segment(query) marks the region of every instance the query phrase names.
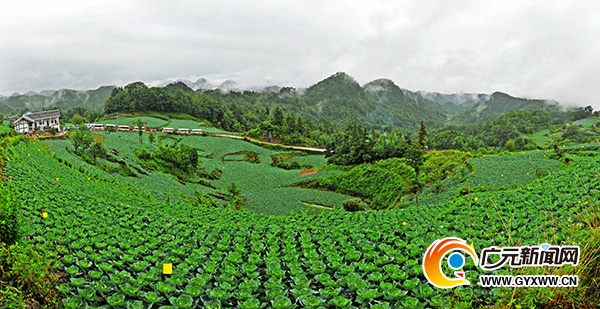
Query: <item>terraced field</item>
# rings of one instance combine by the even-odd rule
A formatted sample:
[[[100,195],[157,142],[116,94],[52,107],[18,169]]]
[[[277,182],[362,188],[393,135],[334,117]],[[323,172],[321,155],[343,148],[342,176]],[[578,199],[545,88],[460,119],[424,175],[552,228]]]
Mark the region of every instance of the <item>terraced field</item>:
[[[556,170],[559,166],[560,162],[549,158],[551,152],[547,151],[534,151],[532,152],[521,152],[503,156],[487,156],[477,157],[469,159],[469,163],[473,166],[474,172],[468,176],[466,183],[473,187],[478,186],[484,186],[488,190],[497,190],[501,188],[516,188],[529,183]]]
[[[67,159],[73,163],[100,174],[102,178],[114,178],[131,183],[162,200],[184,197],[193,197],[196,191],[206,195],[210,193],[223,192],[234,182],[246,199],[246,209],[268,214],[287,215],[291,210],[298,212],[310,210],[311,212],[318,211],[306,205],[304,202],[332,207],[340,207],[342,201],[353,197],[346,195],[309,189],[290,188],[293,184],[332,173],[326,172],[300,177],[300,170],[286,170],[270,166],[272,155],[278,153],[241,140],[208,136],[174,135],[159,133],[155,135],[159,142],[149,143],[147,134],[143,135],[143,145],[139,144],[138,134],[127,132],[116,132],[108,134],[101,132],[96,134],[104,136],[104,147],[118,151],[115,157],[138,169],[142,169],[132,152],[144,146],[152,152],[159,144],[170,145],[178,141],[199,149],[201,157],[199,166],[208,172],[219,168],[223,173],[220,179],[208,181],[218,188],[214,189],[199,184],[189,183],[182,184],[172,176],[159,172],[146,171],[148,175],[137,173],[139,177],[126,177],[116,174],[109,175],[98,168],[88,165],[76,156],[70,154],[66,150],[71,145],[71,141],[47,141],[46,143],[56,155]],[[237,161],[224,161],[220,159],[224,156],[242,151],[256,152],[260,160],[259,164]],[[321,154],[301,157],[307,164],[324,165],[325,161]],[[263,205],[263,200],[271,200],[271,206],[266,209]],[[103,160],[102,163],[109,163]]]
[[[352,213],[341,211],[327,211],[314,215],[299,213],[289,216],[267,216],[260,213],[198,208],[182,203],[168,203],[155,199],[120,179],[108,181],[82,173],[52,158],[52,152],[35,140],[27,145],[23,143],[7,154],[10,158],[5,173],[21,190],[26,212],[26,221],[32,224],[27,232],[34,247],[55,247],[66,277],[58,286],[64,294],[65,308],[80,308],[91,305],[98,308],[191,308],[195,306],[211,308],[237,307],[242,308],[366,308],[409,308],[442,307],[450,302],[455,306],[491,305],[497,297],[497,290],[474,285],[450,290],[433,289],[423,276],[421,264],[424,251],[433,240],[452,235],[473,242],[475,249],[491,245],[504,246],[511,244],[537,245],[543,242],[560,244],[583,228],[577,213],[585,205],[598,205],[594,190],[600,186],[598,175],[600,162],[592,157],[576,157],[572,168],[554,170],[551,176],[512,191],[484,192],[431,204],[426,207],[411,206],[401,209]],[[262,206],[269,207],[274,204],[273,193],[260,196]],[[467,263],[467,279],[476,278],[481,272]],[[173,275],[162,275],[164,263],[173,264]],[[232,162],[233,170],[256,165],[244,162]],[[223,146],[222,153],[236,149],[236,145]],[[505,172],[509,175],[525,172],[516,168]],[[541,153],[533,155],[539,160],[545,160]],[[520,160],[529,160],[526,152]]]

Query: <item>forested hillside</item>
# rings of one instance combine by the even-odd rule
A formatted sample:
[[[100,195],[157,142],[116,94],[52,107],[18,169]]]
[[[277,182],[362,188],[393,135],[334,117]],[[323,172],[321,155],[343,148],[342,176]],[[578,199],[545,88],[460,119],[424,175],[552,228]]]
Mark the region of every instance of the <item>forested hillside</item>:
[[[479,102],[463,112],[457,115],[453,118],[453,122],[462,124],[471,123],[490,121],[501,115],[510,111],[521,110],[528,110],[532,111],[539,110],[555,114],[559,114],[567,109],[560,106],[558,102],[546,100],[517,98],[501,92],[495,92],[487,100]]]
[[[208,120],[224,130],[242,132],[255,129],[268,118],[268,114],[278,108],[285,114],[302,119],[310,130],[323,126],[342,129],[353,122],[359,123],[369,129],[377,129],[384,132],[398,131],[411,132],[418,128],[421,121],[429,128],[439,128],[449,124],[466,124],[490,121],[507,112],[517,110],[542,110],[550,113],[554,119],[565,115],[556,101],[522,99],[498,92],[491,95],[481,94],[445,94],[425,92],[413,92],[401,88],[388,79],[377,79],[361,86],[355,79],[343,72],[339,72],[301,91],[291,87],[267,87],[260,91],[238,91],[231,81],[215,89],[209,89],[208,81],[200,79],[195,83],[187,81],[178,81],[162,87],[150,87],[141,82],[135,82],[123,87],[107,86],[88,91],[60,90],[50,95],[31,93],[0,98],[0,113],[8,115],[59,107],[66,121],[76,113],[83,115],[89,111],[85,121],[92,122],[104,111],[108,114],[118,112],[175,112],[184,113]],[[318,125],[310,124],[318,121]]]
[[[114,86],[104,86],[94,90],[80,91],[67,89],[63,89],[53,92],[50,96],[45,93],[41,94],[35,94],[15,95],[7,97],[0,97],[0,113],[7,115],[21,113],[27,111],[38,111],[58,108],[65,112],[76,107],[84,108],[88,110],[101,110],[107,98],[109,97]]]

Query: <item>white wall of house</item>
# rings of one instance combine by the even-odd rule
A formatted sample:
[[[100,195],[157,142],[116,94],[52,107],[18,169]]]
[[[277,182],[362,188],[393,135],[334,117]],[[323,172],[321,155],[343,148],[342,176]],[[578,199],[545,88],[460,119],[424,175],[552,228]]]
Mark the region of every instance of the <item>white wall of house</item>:
[[[48,129],[53,127],[59,131],[60,131],[60,122],[58,117],[52,117],[48,118],[36,119],[32,122],[21,118],[14,123],[15,131],[22,133],[27,133],[31,131],[43,129]]]

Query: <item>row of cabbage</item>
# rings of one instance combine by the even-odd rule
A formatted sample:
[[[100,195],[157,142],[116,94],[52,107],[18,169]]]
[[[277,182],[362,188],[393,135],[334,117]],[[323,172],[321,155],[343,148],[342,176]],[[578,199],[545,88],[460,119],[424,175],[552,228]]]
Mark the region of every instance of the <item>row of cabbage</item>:
[[[256,308],[400,307],[413,308],[442,306],[449,297],[468,303],[489,303],[494,301],[494,291],[477,286],[449,291],[432,289],[422,274],[421,259],[426,248],[437,238],[455,236],[471,240],[476,249],[491,245],[503,246],[517,240],[524,244],[560,243],[568,237],[569,229],[560,228],[552,218],[561,217],[564,221],[576,223],[575,209],[586,204],[590,191],[599,185],[597,176],[598,162],[590,158],[579,158],[573,170],[559,170],[548,180],[511,192],[490,192],[471,197],[471,203],[466,197],[421,208],[413,206],[405,209],[356,213],[337,211],[311,215],[300,214],[287,217],[276,217],[222,210],[195,209],[183,204],[172,205],[153,201],[126,185],[108,184],[81,174],[56,161],[38,144],[18,145],[6,172],[22,189],[27,219],[32,224],[28,232],[34,246],[56,248],[62,269],[67,273],[58,288],[64,293],[65,307],[189,308],[194,306]],[[162,275],[162,266],[165,262],[173,265],[173,275]],[[478,272],[471,266],[467,276],[476,278]]]

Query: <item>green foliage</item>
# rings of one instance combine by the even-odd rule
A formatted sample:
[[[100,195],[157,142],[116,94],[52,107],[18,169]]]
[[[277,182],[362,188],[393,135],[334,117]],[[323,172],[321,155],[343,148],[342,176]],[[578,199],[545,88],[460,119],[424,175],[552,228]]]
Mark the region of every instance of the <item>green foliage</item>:
[[[519,117],[522,115],[533,115],[554,114],[558,116],[565,116],[562,112],[561,107],[557,104],[548,103],[546,100],[533,100],[513,97],[505,93],[500,92],[496,92],[491,95],[489,99],[482,104],[477,105],[473,108],[455,116],[453,119],[455,122],[464,124],[477,122],[490,121],[504,114],[514,113]],[[550,117],[543,116],[539,121],[547,121]]]
[[[235,196],[239,196],[241,193],[241,192],[237,187],[235,183],[236,182],[232,182],[228,189],[227,189],[230,194],[235,197]]]
[[[155,139],[155,135],[153,133],[149,133],[148,138],[148,142],[149,140],[150,144],[154,144]]]
[[[71,140],[76,154],[83,154],[90,146],[94,141],[93,137],[89,131],[85,129],[84,130],[85,126],[81,126],[80,129],[76,130],[74,134],[71,135]]]
[[[21,309],[26,308],[26,304],[20,291],[14,287],[6,285],[3,282],[0,287],[0,307],[8,309]]]
[[[299,169],[309,169],[313,166],[306,164],[302,165],[297,161],[288,160],[298,156],[306,155],[299,152],[289,152],[287,153],[280,153],[271,155],[271,165],[276,167],[288,170]]]
[[[540,130],[548,128],[551,124],[551,118],[549,114],[543,111],[516,110],[508,112],[490,121],[479,123],[463,125],[451,125],[438,130],[433,133],[429,143],[432,148],[441,150],[446,149],[453,149],[465,151],[473,150],[483,147],[505,147],[510,139],[515,142],[515,150],[523,150],[532,149],[534,146],[530,140],[522,138],[520,134],[531,134]]]
[[[161,146],[153,152],[151,153],[144,147],[134,151],[134,154],[142,165],[147,168],[157,170],[180,177],[188,178],[196,173],[199,160],[198,151],[186,144],[180,144],[176,149],[174,146]]]
[[[344,133],[337,136],[334,143],[327,147],[326,157],[329,164],[346,165],[353,165],[372,162],[374,158],[372,154],[373,145],[371,140],[369,139],[367,131],[364,127],[355,123],[349,125]]]
[[[505,146],[506,150],[511,151],[511,152],[515,150],[515,142],[511,140],[510,140],[506,142]]]
[[[471,187],[478,186],[483,186],[489,190],[496,190],[500,188],[515,188],[531,182],[547,174],[556,170],[560,164],[560,161],[553,160],[549,157],[550,153],[546,151],[539,151],[535,152],[526,152],[513,154],[506,156],[500,156],[496,157],[488,156],[471,158],[467,161],[473,168],[474,172],[468,176],[466,183],[470,183]]]
[[[366,210],[369,206],[361,200],[356,198],[354,199],[350,199],[342,201],[342,205],[345,210],[348,211],[352,212]]]
[[[446,150],[444,151],[432,151],[427,153],[424,158],[424,163],[421,170],[421,179],[424,184],[429,185],[435,184],[449,177],[454,174],[458,166],[465,166],[472,169],[466,161],[470,158],[472,154],[454,150]]]
[[[84,120],[82,116],[78,114],[75,114],[70,120],[69,122],[75,125],[79,126],[83,126],[84,122]]]
[[[35,298],[43,305],[50,307],[58,305],[59,299],[59,294],[55,287],[59,277],[58,273],[55,273],[56,259],[56,253],[49,250],[48,245],[39,245],[34,251],[33,242],[26,238],[24,241],[8,246],[0,242],[0,267],[3,271],[0,278],[3,282],[13,282],[13,286],[19,292],[7,294],[6,297],[21,299]],[[0,304],[2,304],[2,296],[0,296]],[[4,291],[9,292],[9,286]]]
[[[421,145],[425,146],[426,144],[426,139],[428,134],[426,130],[426,126],[424,124],[422,120],[418,131],[417,132],[418,137],[417,140]]]
[[[7,126],[0,126],[0,138],[12,136],[16,134],[16,133],[11,127]]]
[[[386,208],[394,206],[399,197],[404,193],[409,191],[411,187],[410,183],[400,175],[387,169],[369,165],[361,165],[347,172],[332,175],[315,180],[312,186],[320,187],[360,197],[368,201],[373,208],[380,209]]]
[[[19,193],[15,188],[0,181],[0,241],[10,245],[15,243],[19,238],[21,233],[22,217],[22,206]]]
[[[600,185],[595,173],[600,165],[593,157],[575,157],[576,163],[568,169],[553,170],[552,176],[508,192],[485,191],[471,194],[470,204],[466,197],[398,209],[362,212],[328,211],[312,215],[302,213],[284,217],[267,216],[253,212],[235,212],[227,209],[163,202],[132,193],[131,188],[98,180],[89,180],[69,167],[36,150],[38,141],[17,146],[6,171],[22,192],[32,242],[36,248],[45,244],[61,246],[61,271],[65,272],[65,285],[57,284],[66,295],[64,302],[76,307],[90,305],[89,299],[110,294],[100,305],[138,306],[139,302],[156,307],[189,304],[189,297],[178,298],[188,294],[198,305],[229,307],[327,307],[365,307],[386,304],[404,307],[435,306],[445,302],[454,307],[453,295],[471,305],[490,306],[498,297],[490,289],[474,286],[450,294],[430,287],[422,275],[422,256],[425,249],[434,240],[449,234],[472,241],[476,248],[494,245],[502,247],[517,239],[523,243],[564,243],[573,235],[584,229],[578,216],[584,203],[595,201],[590,189]],[[370,167],[395,175],[410,171],[402,159],[391,159]],[[262,206],[273,206],[280,195],[292,195],[293,190],[307,191],[296,187],[263,192]],[[261,187],[261,183],[242,184],[241,176],[249,171],[245,170],[233,175],[222,174],[221,179],[229,185],[233,179],[242,191],[248,186]],[[259,169],[260,165],[229,161],[226,170],[244,167]],[[168,277],[161,276],[161,263],[173,262],[174,274]],[[528,153],[489,157],[488,160],[519,159]],[[533,153],[536,160],[545,160],[542,152]],[[264,166],[276,173],[289,172],[271,168],[263,161]],[[477,276],[467,264],[467,276]],[[38,214],[43,210],[51,214],[47,219]],[[560,217],[560,222],[549,221],[549,216]],[[458,162],[461,154],[450,154]],[[508,232],[500,216],[510,225]],[[507,167],[512,160],[501,161]],[[89,275],[81,279],[84,269]],[[233,149],[222,149],[225,154]]]
[[[94,142],[87,150],[86,152],[87,156],[88,156],[95,159],[96,158],[102,158],[106,157],[107,153],[107,149],[100,143],[98,142]]]

